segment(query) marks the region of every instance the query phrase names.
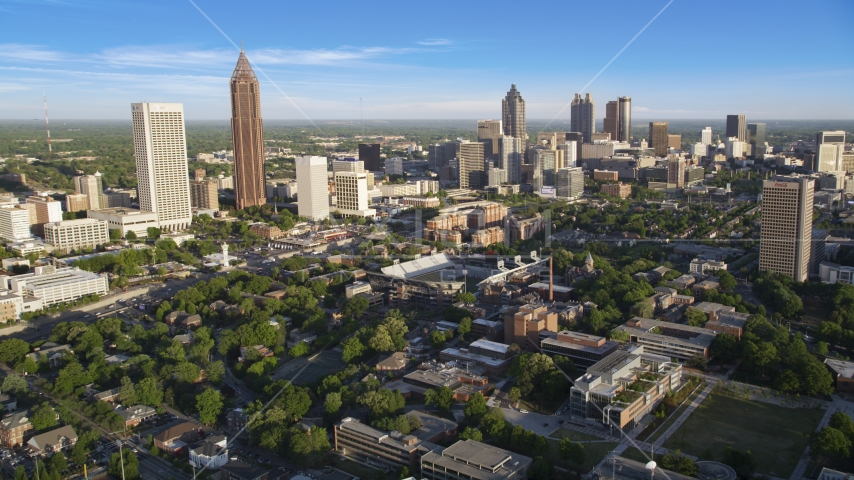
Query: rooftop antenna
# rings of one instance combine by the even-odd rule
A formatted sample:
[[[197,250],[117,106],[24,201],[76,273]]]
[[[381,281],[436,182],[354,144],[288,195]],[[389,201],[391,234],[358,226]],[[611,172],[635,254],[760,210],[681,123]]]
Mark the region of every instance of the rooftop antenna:
[[[48,113],[46,99],[46,94],[43,90],[43,97],[45,116],[46,128],[47,138],[47,142],[49,150],[49,156],[52,156],[52,150],[49,127]]]

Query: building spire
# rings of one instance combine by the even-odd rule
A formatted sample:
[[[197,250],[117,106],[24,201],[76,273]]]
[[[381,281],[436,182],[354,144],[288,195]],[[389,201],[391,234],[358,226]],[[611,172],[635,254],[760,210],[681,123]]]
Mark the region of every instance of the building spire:
[[[240,50],[242,54],[244,51],[244,46],[242,38],[240,41],[240,47],[241,45]]]

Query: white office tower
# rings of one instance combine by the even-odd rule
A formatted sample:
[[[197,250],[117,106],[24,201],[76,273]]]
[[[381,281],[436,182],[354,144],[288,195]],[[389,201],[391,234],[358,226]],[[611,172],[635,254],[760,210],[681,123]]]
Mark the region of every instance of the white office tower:
[[[845,131],[824,131],[816,134],[815,147],[816,156],[815,157],[813,170],[819,172],[838,171],[845,170],[842,164],[842,157],[845,145]]]
[[[567,167],[567,168],[579,166],[577,163],[577,156],[578,150],[576,141],[567,141],[562,144],[557,145],[557,149],[563,152],[563,158],[562,167]]]
[[[745,142],[739,141],[737,137],[728,137],[725,144],[725,154],[728,159],[737,158],[742,158],[745,156],[744,152]]]
[[[102,208],[106,208],[103,197],[103,189],[102,176],[97,170],[94,175],[85,175],[74,177],[75,189],[77,193],[88,195],[88,210],[98,210]]]
[[[574,199],[582,197],[584,189],[584,175],[582,167],[567,167],[558,169],[556,183],[557,196],[561,198]]]
[[[363,161],[333,161],[333,171],[337,204],[337,212],[345,216],[372,217],[376,215],[376,210],[368,208],[368,180]]]
[[[522,139],[505,135],[498,138],[499,146],[498,168],[506,170],[507,182],[513,184],[517,184],[521,183],[521,170],[523,150]]]
[[[327,176],[327,157],[303,156],[295,158],[296,170],[296,179],[299,186],[298,211],[299,216],[305,217],[311,220],[318,221],[329,218],[329,196]]]
[[[712,143],[712,128],[710,127],[706,127],[700,131],[701,138],[700,143],[704,144],[705,145],[711,145]]]
[[[763,182],[761,219],[759,271],[770,271],[791,277],[796,282],[806,281],[808,277],[812,234],[814,187],[814,180],[807,177],[779,176]]]
[[[183,111],[183,105],[179,103],[133,103],[132,108],[133,132],[138,182],[138,198],[140,210],[157,213],[160,228],[167,230],[181,230],[190,226],[192,217]]]
[[[491,168],[487,171],[487,182],[490,187],[494,186],[498,186],[507,183],[507,172],[505,169]]]
[[[28,209],[24,208],[0,208],[0,238],[10,242],[16,242],[26,240],[32,238],[30,227],[30,214]]]

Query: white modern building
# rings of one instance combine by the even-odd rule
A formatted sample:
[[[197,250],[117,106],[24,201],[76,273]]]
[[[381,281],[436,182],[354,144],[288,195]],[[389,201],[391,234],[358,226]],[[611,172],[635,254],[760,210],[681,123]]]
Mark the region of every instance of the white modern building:
[[[563,152],[563,167],[578,167],[578,160],[577,156],[578,152],[577,141],[567,141],[557,145],[557,149]]]
[[[844,266],[834,263],[826,261],[822,261],[819,265],[819,276],[822,282],[831,284],[838,283],[854,284],[854,267]]]
[[[183,110],[183,105],[178,103],[132,103],[134,150],[137,168],[139,205],[141,210],[156,213],[161,230],[180,230],[190,226],[192,218]]]
[[[524,149],[524,146],[520,138],[505,135],[498,138],[498,162],[497,167],[507,170],[507,181],[512,184],[516,184],[521,183],[521,168]]]
[[[842,158],[845,146],[845,131],[824,131],[816,134],[815,145],[816,157],[815,155],[813,170],[823,172],[845,170],[842,163]]]
[[[701,138],[700,142],[704,145],[712,145],[712,127],[704,127],[700,132]]]
[[[404,171],[403,166],[404,158],[394,157],[385,160],[385,173],[388,175],[403,175]]]
[[[379,189],[381,193],[382,197],[389,197],[416,196],[425,195],[429,193],[438,193],[439,189],[439,182],[434,180],[418,180],[403,184],[379,185]]]
[[[75,189],[77,193],[88,195],[88,209],[93,210],[97,210],[106,206],[103,196],[103,190],[102,175],[97,170],[94,175],[85,175],[74,177]]]
[[[60,221],[63,219],[62,214],[62,203],[49,196],[31,196],[26,199],[26,203],[34,206],[35,214],[35,218],[30,218],[32,224],[42,224]]]
[[[727,270],[727,264],[722,261],[694,258],[689,265],[690,273],[711,274],[721,270]]]
[[[556,193],[558,198],[576,199],[581,197],[584,191],[584,175],[582,167],[570,167],[557,169],[556,182]]]
[[[372,288],[370,283],[366,281],[356,281],[355,283],[349,284],[345,286],[345,296],[348,300],[359,294],[368,294],[372,292]]]
[[[690,154],[694,156],[704,157],[707,156],[708,149],[708,145],[701,142],[690,146]]]
[[[45,306],[74,301],[84,296],[93,294],[104,295],[108,293],[109,284],[107,277],[94,273],[81,270],[75,267],[57,268],[48,266],[44,267],[36,267],[35,272],[11,277],[0,277],[0,289],[5,289],[22,296],[36,297],[42,300]]]
[[[30,227],[30,213],[28,209],[22,208],[0,208],[0,238],[7,241],[16,242],[26,240],[32,238]]]
[[[725,143],[725,154],[728,159],[735,158],[741,158],[745,156],[745,142],[739,141],[737,137],[728,137]]]
[[[97,219],[105,222],[110,230],[117,230],[121,231],[121,236],[124,238],[129,231],[133,231],[138,238],[147,237],[147,230],[150,226],[155,228],[159,227],[158,217],[157,213],[142,211],[135,209],[116,207],[118,208],[107,208],[99,210],[89,210],[86,215],[90,218]]]
[[[82,248],[93,248],[110,242],[108,225],[105,221],[93,218],[84,218],[86,219],[67,220],[44,224],[44,241],[58,249],[66,252]]]
[[[295,159],[296,169],[296,179],[301,188],[298,203],[298,215],[316,221],[324,220],[329,217],[329,197],[327,169],[327,158],[316,156],[302,156]]]

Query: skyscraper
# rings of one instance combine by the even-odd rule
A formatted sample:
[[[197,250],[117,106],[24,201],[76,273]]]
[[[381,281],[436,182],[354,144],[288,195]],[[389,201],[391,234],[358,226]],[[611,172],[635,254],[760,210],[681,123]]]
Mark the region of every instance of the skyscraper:
[[[499,120],[480,120],[477,122],[478,142],[485,143],[485,154],[487,158],[495,158],[498,154],[499,146],[496,138],[503,135],[502,122]]]
[[[506,96],[502,101],[502,116],[504,135],[520,138],[523,142],[523,144],[527,144],[526,122],[525,113],[525,102],[516,88],[516,84],[512,84]]]
[[[571,105],[571,131],[581,133],[583,142],[587,142],[591,142],[591,137],[595,130],[595,104],[588,92],[582,101],[580,94],[576,93]],[[579,145],[583,143],[579,140]]]
[[[616,140],[622,142],[630,142],[631,138],[631,98],[624,96],[618,98],[618,114],[617,135]]]
[[[485,144],[480,142],[465,142],[460,144],[459,165],[459,170],[460,188],[466,188],[479,189],[484,187],[486,182],[485,161],[484,152]]]
[[[523,152],[523,148],[521,139],[504,135],[499,138],[499,152],[497,168],[506,170],[507,182],[513,184],[517,184],[521,183],[521,169]]]
[[[610,134],[610,139],[616,141],[618,134],[618,103],[615,101],[610,101],[606,104],[605,111],[605,117],[603,121],[603,132]]]
[[[230,93],[232,113],[231,121],[234,156],[234,180],[237,210],[266,204],[266,184],[263,130],[260,106],[259,83],[242,48],[230,82]]]
[[[368,208],[368,175],[374,175],[370,173],[365,173],[363,161],[346,160],[337,160],[332,162],[338,211],[345,216],[372,217],[376,214],[376,210]]]
[[[746,141],[746,124],[745,115],[727,115],[725,136],[728,138],[731,137],[737,137],[739,141],[744,142]]]
[[[363,144],[359,143],[359,160],[363,161],[366,170],[377,172],[381,172],[383,169],[381,163],[381,148],[380,144]]]
[[[190,180],[190,194],[192,207],[203,209],[208,209],[219,210],[218,195],[218,181],[215,179],[210,179],[206,180]]]
[[[315,156],[303,156],[295,158],[296,179],[299,186],[298,201],[298,215],[318,222],[329,217],[329,192],[327,170],[327,158]]]
[[[766,133],[766,123],[747,123],[747,141],[751,146],[751,156],[754,158],[762,158],[766,152],[765,153]]]
[[[823,172],[826,171],[839,171],[845,169],[842,164],[842,159],[845,143],[845,131],[824,131],[816,134],[815,141],[815,153],[814,170]]]
[[[814,180],[805,177],[779,176],[763,182],[759,265],[760,271],[769,271],[788,276],[797,282],[806,281],[808,277],[812,231]]]
[[[673,184],[678,188],[684,187],[685,169],[685,163],[683,158],[671,156],[668,162],[668,184]]]
[[[88,196],[88,210],[97,210],[106,207],[104,206],[102,176],[97,170],[94,175],[83,175],[74,177],[75,189],[77,193],[84,194]]]
[[[712,128],[710,127],[706,127],[700,131],[701,138],[700,142],[704,145],[710,145],[712,142]]]
[[[667,155],[668,149],[668,122],[649,122],[649,130],[650,148],[653,148],[656,156],[663,156]]]
[[[157,213],[160,228],[167,230],[179,230],[189,227],[192,221],[183,109],[183,105],[178,103],[132,103],[134,151],[136,161],[138,188],[138,199],[141,210]]]

